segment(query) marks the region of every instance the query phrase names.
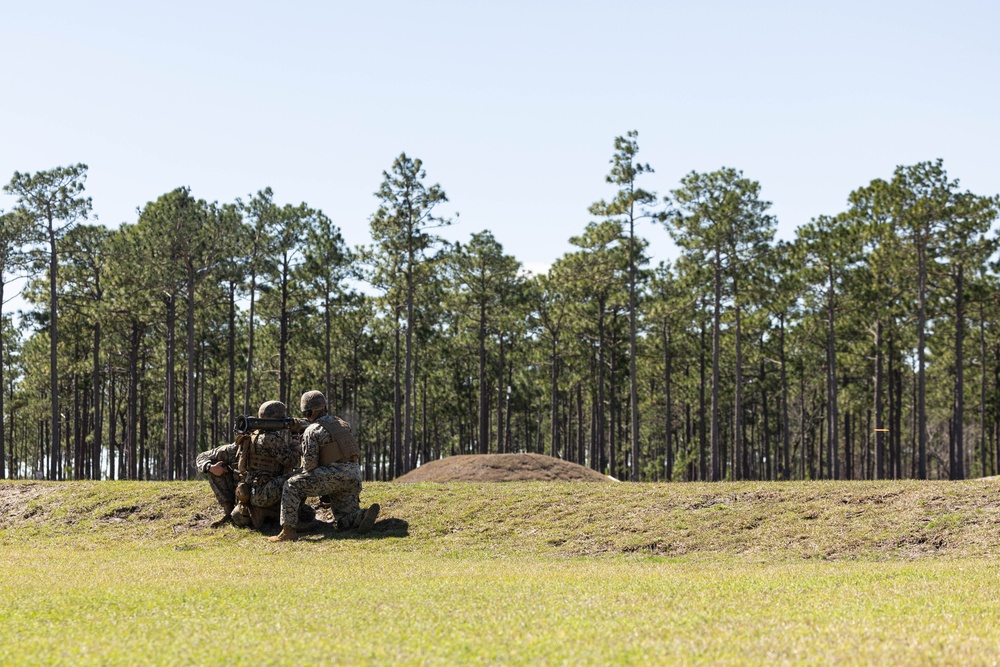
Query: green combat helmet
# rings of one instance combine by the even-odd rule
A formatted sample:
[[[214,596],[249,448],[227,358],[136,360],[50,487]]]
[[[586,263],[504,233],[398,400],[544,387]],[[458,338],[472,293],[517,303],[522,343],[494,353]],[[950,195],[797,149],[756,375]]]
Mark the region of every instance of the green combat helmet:
[[[327,406],[326,398],[322,392],[316,390],[312,390],[304,393],[301,398],[300,407],[303,414],[309,415],[313,411],[317,409],[325,409]]]
[[[273,400],[261,404],[258,411],[258,418],[263,419],[284,419],[287,415],[287,408],[282,402]]]

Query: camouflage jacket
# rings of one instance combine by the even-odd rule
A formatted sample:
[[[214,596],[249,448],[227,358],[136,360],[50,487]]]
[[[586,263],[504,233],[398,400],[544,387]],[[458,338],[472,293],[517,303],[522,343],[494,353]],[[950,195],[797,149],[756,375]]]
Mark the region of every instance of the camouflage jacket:
[[[196,457],[196,466],[198,470],[204,473],[208,473],[208,469],[215,463],[222,462],[229,466],[232,470],[236,470],[237,464],[238,448],[236,444],[228,444],[219,446],[213,449],[202,452]]]

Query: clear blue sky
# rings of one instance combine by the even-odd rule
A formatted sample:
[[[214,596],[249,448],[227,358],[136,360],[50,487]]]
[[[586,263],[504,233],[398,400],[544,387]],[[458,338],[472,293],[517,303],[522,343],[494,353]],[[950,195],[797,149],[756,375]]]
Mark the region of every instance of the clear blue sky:
[[[942,157],[950,175],[980,194],[1000,193],[1000,37],[1000,2],[920,2],[568,2],[27,2],[2,1],[0,19],[0,182],[16,171],[34,171],[83,161],[90,166],[88,189],[101,222],[110,226],[135,219],[137,207],[182,184],[200,198],[225,202],[271,185],[279,202],[306,202],[328,213],[351,245],[365,243],[381,174],[402,150],[424,161],[430,181],[441,183],[451,200],[443,213],[462,215],[446,235],[455,240],[489,228],[513,256],[536,269],[570,249],[568,240],[588,223],[587,205],[613,193],[604,182],[615,136],[638,129],[641,159],[657,170],[642,185],[666,195],[684,173],[731,166],[760,181],[785,238],[810,217],[842,211],[847,193],[899,165]],[[656,262],[674,254],[665,229],[648,225],[644,230]],[[12,208],[12,198],[0,195],[0,209]]]

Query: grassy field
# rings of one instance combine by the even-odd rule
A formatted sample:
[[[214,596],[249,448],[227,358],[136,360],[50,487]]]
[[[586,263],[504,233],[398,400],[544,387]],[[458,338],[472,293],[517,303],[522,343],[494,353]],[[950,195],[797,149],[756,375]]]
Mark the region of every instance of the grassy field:
[[[249,530],[207,528],[215,513],[207,483],[0,483],[0,665],[606,664],[998,664],[1000,658],[1000,481],[979,480],[959,483],[846,482],[655,485],[559,483],[367,485],[362,502],[381,502],[384,518],[368,537],[323,530],[294,543],[272,544]]]

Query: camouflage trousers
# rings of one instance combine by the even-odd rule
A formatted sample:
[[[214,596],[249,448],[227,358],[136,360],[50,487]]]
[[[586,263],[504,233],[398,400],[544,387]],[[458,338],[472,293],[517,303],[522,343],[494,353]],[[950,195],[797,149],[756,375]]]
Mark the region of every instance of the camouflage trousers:
[[[258,507],[277,507],[280,502],[283,486],[289,475],[283,475],[274,477],[262,476],[253,478],[251,482],[251,504]]]
[[[220,476],[216,476],[210,473],[206,473],[211,488],[219,505],[224,508],[234,506],[236,502],[235,493],[237,482],[235,472],[229,471]]]
[[[299,508],[307,497],[330,496],[332,500],[332,511],[340,529],[349,529],[358,525],[365,514],[360,508],[360,493],[362,489],[361,467],[355,463],[333,463],[328,466],[318,467],[310,471],[302,472],[292,475],[285,482],[282,490],[280,520],[282,526],[295,525]]]
[[[281,498],[283,485],[289,476],[285,475],[271,478],[265,477],[257,477],[251,481],[251,504],[260,507],[268,507],[277,506]],[[227,471],[224,475],[218,476],[207,473],[210,486],[219,504],[224,507],[236,504],[235,492],[237,484],[236,473]]]

